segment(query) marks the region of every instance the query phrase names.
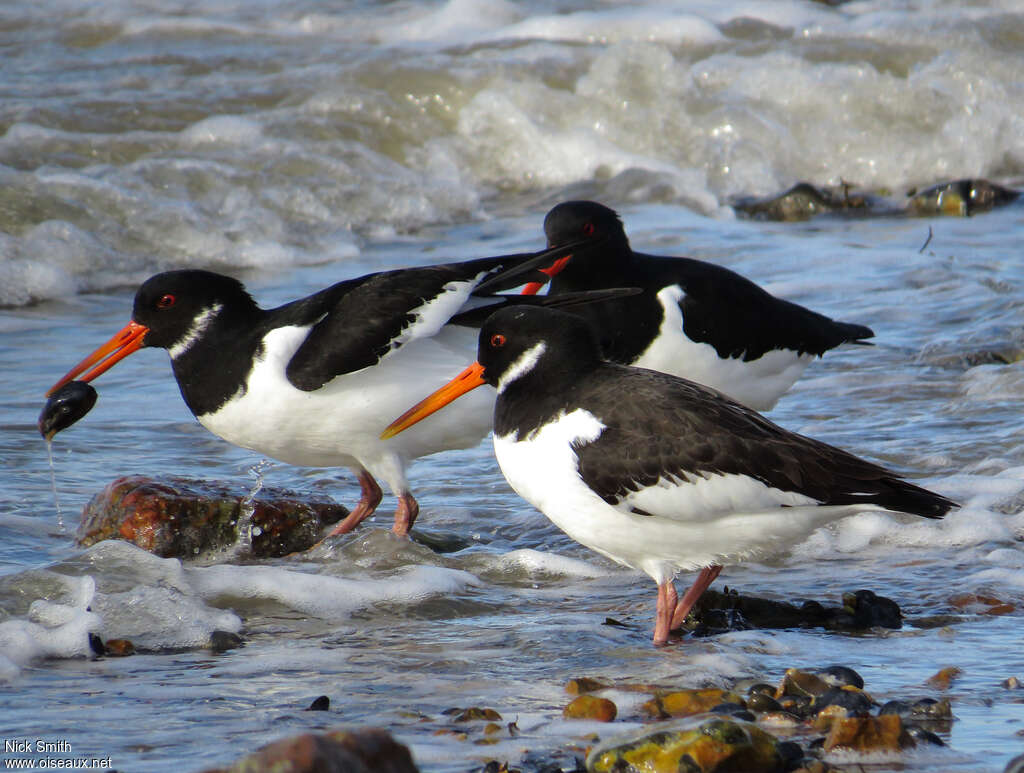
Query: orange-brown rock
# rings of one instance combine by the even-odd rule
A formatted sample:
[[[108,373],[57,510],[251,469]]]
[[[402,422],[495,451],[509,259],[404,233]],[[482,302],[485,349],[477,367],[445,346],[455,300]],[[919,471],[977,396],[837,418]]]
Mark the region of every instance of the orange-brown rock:
[[[742,698],[734,693],[719,688],[707,688],[678,691],[658,696],[642,704],[641,709],[650,716],[658,718],[679,717],[689,716],[706,712],[718,704],[727,702],[742,703]]]
[[[834,719],[823,747],[826,752],[834,750],[848,750],[860,752],[883,751],[898,751],[905,746],[911,746],[915,744],[904,732],[901,719],[898,715],[889,714],[869,717],[838,717]]]
[[[269,770],[278,773],[320,773],[324,771],[343,771],[347,773],[418,773],[408,748],[394,740],[387,731],[380,729],[365,729],[356,731],[336,730],[320,734],[309,733],[282,739],[265,746],[228,767],[210,771],[206,773],[264,773]]]
[[[172,478],[158,480],[142,476],[129,476],[113,480],[86,505],[76,537],[78,544],[87,546],[106,539],[123,539],[162,557],[191,558],[205,551],[230,546],[239,541],[257,557],[277,557],[308,549],[319,540],[324,526],[336,522],[347,514],[347,509],[332,502],[310,502],[291,492],[263,488],[252,498],[249,491],[219,482]],[[252,525],[239,535],[239,523]]]
[[[570,702],[563,710],[563,716],[568,719],[587,719],[605,722],[612,722],[617,717],[617,708],[614,702],[608,699],[590,695],[581,695]]]
[[[963,671],[959,668],[954,666],[941,669],[935,674],[926,680],[926,684],[932,687],[944,690],[949,688],[953,680],[960,676]]]
[[[566,685],[566,690],[569,694],[576,695],[581,695],[608,688],[607,684],[599,680],[587,677],[571,678]]]

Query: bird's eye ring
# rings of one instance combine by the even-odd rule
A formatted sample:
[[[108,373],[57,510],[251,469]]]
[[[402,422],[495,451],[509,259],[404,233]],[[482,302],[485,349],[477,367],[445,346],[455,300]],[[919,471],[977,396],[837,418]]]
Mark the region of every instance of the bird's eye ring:
[[[582,229],[584,235],[588,237],[593,235],[596,229],[593,223],[587,222]]]
[[[176,297],[172,294],[165,294],[160,297],[156,304],[158,309],[168,309],[175,305],[176,301]]]
[[[493,334],[490,340],[490,344],[492,348],[500,348],[504,346],[506,342],[506,337],[501,334]]]

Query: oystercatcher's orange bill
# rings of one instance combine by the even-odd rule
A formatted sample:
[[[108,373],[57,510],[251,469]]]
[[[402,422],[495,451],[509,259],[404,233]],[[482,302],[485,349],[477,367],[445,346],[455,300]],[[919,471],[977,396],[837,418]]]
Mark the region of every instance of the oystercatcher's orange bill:
[[[143,346],[143,339],[150,329],[131,320],[126,326],[72,369],[46,392],[47,397],[91,367],[79,380],[87,382],[95,378],[123,359]]]
[[[381,439],[389,439],[437,411],[460,396],[486,383],[483,377],[484,367],[478,363],[474,363],[462,372],[451,381],[415,405],[390,424],[381,435]]]

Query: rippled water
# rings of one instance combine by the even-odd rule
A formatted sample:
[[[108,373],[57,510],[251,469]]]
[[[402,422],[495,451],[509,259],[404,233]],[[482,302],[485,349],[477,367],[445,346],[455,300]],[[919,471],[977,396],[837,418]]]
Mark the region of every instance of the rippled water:
[[[544,5],[465,0],[442,3],[163,3],[12,1],[0,8],[4,61],[0,76],[0,453],[5,461],[0,497],[0,723],[9,737],[69,739],[75,755],[106,756],[121,770],[195,769],[223,763],[286,733],[342,725],[390,727],[426,771],[469,771],[492,757],[531,769],[531,752],[568,762],[586,734],[610,729],[561,720],[565,680],[578,675],[692,687],[747,675],[774,680],[790,665],[847,664],[883,699],[936,696],[923,680],[945,665],[964,669],[949,691],[956,717],[943,749],[908,753],[905,770],[992,771],[1020,750],[1024,706],[999,681],[1022,672],[1019,611],[997,617],[964,611],[951,626],[928,627],[928,617],[949,613],[954,592],[986,593],[1024,605],[1024,455],[1021,438],[1024,271],[1019,252],[1024,223],[1020,204],[970,219],[819,219],[795,225],[736,220],[732,197],[775,193],[799,180],[901,191],[958,176],[982,176],[1021,188],[1024,22],[1015,3],[763,2]],[[539,248],[542,215],[555,201],[584,195],[619,208],[637,249],[721,261],[785,297],[876,330],[876,346],[846,348],[815,364],[771,415],[779,423],[896,467],[966,505],[939,524],[862,515],[819,533],[770,562],[728,567],[718,583],[774,598],[836,601],[843,591],[866,587],[899,601],[911,623],[901,631],[854,637],[816,631],[745,631],[654,650],[649,643],[655,588],[577,546],[508,490],[485,443],[476,449],[420,460],[411,470],[425,539],[451,552],[390,538],[386,509],[358,533],[298,557],[248,564],[219,555],[181,566],[113,542],[82,551],[71,540],[80,507],[115,476],[128,473],[188,475],[255,485],[258,457],[220,442],[197,425],[179,398],[163,351],[143,351],[100,378],[94,412],[54,442],[56,479],[67,532],[59,527],[45,445],[34,428],[46,387],[127,320],[136,282],[162,267],[197,265],[239,274],[264,306],[282,302],[341,279],[381,268]],[[489,747],[434,734],[447,707],[492,706],[523,732]],[[277,466],[261,470],[265,482],[352,503],[358,488],[348,473]],[[83,643],[89,631],[132,639],[147,652],[125,659],[89,660]],[[196,647],[214,628],[241,630],[247,646],[218,656]],[[621,690],[616,730],[633,726],[640,697]],[[328,714],[301,712],[320,693],[333,699]]]

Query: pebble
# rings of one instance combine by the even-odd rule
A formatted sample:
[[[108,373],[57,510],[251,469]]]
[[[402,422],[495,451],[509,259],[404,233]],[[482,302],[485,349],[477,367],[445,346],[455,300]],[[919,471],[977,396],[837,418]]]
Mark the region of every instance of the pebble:
[[[563,710],[563,716],[568,719],[587,719],[604,722],[611,722],[617,717],[617,708],[615,703],[608,699],[590,695],[581,695],[570,702]]]

